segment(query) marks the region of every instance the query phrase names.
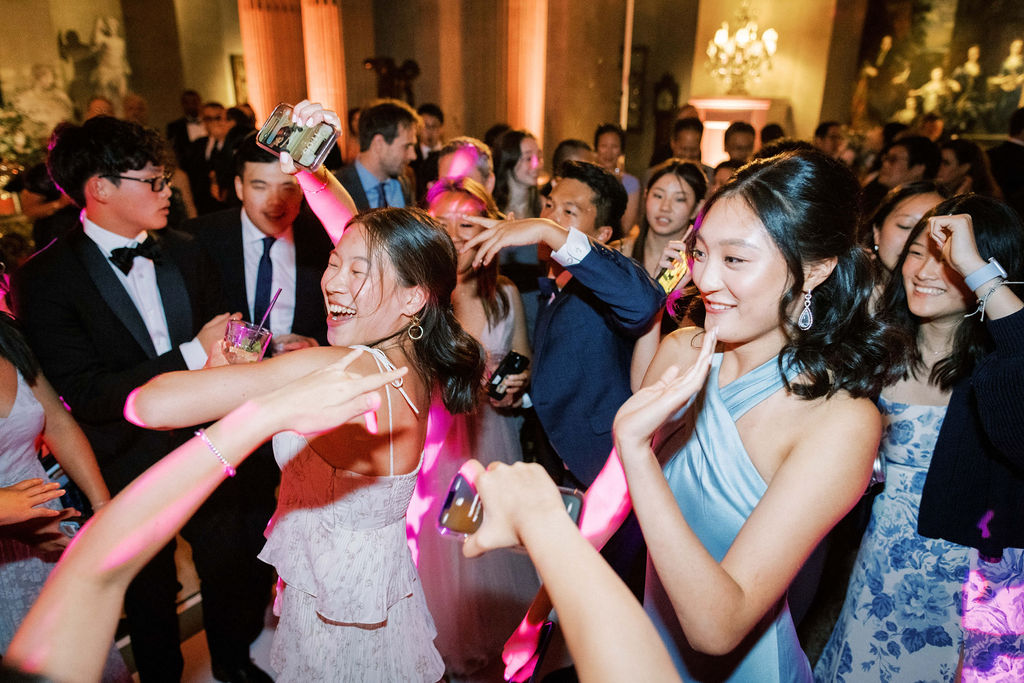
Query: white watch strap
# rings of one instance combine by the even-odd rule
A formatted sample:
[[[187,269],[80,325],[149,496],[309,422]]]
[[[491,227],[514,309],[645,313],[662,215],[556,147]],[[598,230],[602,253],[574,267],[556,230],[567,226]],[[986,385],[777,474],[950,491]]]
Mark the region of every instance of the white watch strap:
[[[997,277],[1007,278],[1007,272],[993,256],[986,265],[974,271],[965,277],[965,282],[970,290],[974,290],[986,282]]]

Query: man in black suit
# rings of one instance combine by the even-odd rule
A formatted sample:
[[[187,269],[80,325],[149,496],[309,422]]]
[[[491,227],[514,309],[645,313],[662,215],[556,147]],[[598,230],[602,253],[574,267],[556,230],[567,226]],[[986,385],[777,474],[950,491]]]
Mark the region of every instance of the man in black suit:
[[[326,317],[320,285],[333,245],[321,224],[303,204],[303,195],[294,176],[281,172],[277,157],[257,146],[254,133],[244,139],[236,149],[234,189],[242,203],[242,209],[228,209],[189,221],[182,228],[194,235],[216,262],[223,283],[229,310],[242,311],[244,320],[260,322],[274,292],[281,290],[265,324],[273,333],[271,353],[281,353],[309,346],[326,345]],[[244,514],[247,520],[250,542],[257,548],[262,547],[264,531],[276,505],[275,491],[281,476],[269,443],[254,452],[238,470],[238,480],[245,491]],[[273,569],[268,565],[262,565],[267,596],[273,581]]]
[[[206,129],[200,117],[201,98],[198,92],[191,90],[187,90],[182,93],[181,102],[183,116],[167,124],[166,129],[166,137],[171,144],[178,164],[182,164],[185,157],[185,153],[190,143],[206,135]]]
[[[208,135],[195,140],[187,146],[181,165],[188,177],[198,215],[203,215],[237,205],[232,190],[232,183],[234,174],[233,157],[234,151],[241,139],[248,131],[239,128],[228,116],[224,106],[216,102],[208,102],[202,106],[202,120],[208,130]]]
[[[420,118],[408,105],[397,100],[380,100],[370,106],[363,108],[359,120],[360,151],[354,163],[341,169],[337,174],[337,178],[353,198],[358,211],[385,206],[403,207],[412,205],[411,183],[405,174],[411,161],[416,158],[416,133]]]
[[[51,147],[47,164],[56,184],[84,211],[84,223],[34,256],[12,278],[11,301],[46,375],[70,407],[88,437],[110,490],[116,493],[190,435],[187,430],[157,432],[133,426],[122,415],[127,394],[159,373],[202,367],[212,346],[222,337],[227,319],[217,271],[196,241],[184,234],[165,228],[171,192],[164,169],[164,141],[156,132],[106,116],[61,130]],[[245,546],[245,526],[236,513],[243,492],[230,479],[200,508],[181,532],[190,543],[202,587],[204,621],[215,677],[231,681],[271,680],[249,660],[248,646],[261,630],[264,604],[253,606],[248,589],[258,564],[256,549]],[[177,582],[173,541],[150,562],[130,585],[124,601],[135,662],[143,681],[178,681],[183,670],[176,609]]]
[[[1019,108],[1011,116],[1009,122],[1009,138],[997,146],[988,151],[992,172],[1003,193],[1004,198],[1020,212],[1024,207],[1024,108]]]

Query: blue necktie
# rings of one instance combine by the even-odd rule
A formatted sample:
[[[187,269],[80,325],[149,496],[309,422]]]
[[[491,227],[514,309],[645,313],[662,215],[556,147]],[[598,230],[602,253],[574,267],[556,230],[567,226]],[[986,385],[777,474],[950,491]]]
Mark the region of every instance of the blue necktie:
[[[270,250],[276,238],[268,236],[263,238],[263,253],[258,266],[255,291],[252,322],[257,324],[261,321],[269,306],[271,295],[273,269],[270,257]]]
[[[386,195],[386,183],[380,183],[378,187],[378,193],[379,199],[378,208],[383,208],[389,206]]]

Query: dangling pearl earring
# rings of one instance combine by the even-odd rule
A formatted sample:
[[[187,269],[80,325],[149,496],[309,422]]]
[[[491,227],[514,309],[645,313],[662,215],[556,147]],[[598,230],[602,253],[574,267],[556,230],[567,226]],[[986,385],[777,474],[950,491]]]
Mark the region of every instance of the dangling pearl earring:
[[[813,314],[811,310],[811,304],[812,290],[811,290],[804,293],[804,307],[798,318],[797,325],[803,331],[809,330],[812,326],[814,321]]]

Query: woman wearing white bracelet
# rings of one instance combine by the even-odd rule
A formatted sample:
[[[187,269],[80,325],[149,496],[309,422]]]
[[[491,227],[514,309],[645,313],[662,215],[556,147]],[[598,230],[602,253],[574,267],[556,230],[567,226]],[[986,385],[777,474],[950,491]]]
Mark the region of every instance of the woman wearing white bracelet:
[[[999,624],[1021,627],[1021,611],[976,599],[981,575],[992,589],[1024,581],[1024,538],[1020,524],[1024,511],[1024,477],[1019,469],[1024,462],[1024,313],[1014,288],[1024,277],[1024,227],[1012,209],[995,200],[970,194],[941,202],[911,233],[880,304],[880,313],[907,331],[915,341],[912,367],[905,378],[883,390],[879,403],[886,425],[881,448],[887,463],[886,489],[876,498],[840,618],[816,668],[817,681],[837,681],[856,674],[895,680],[960,680],[958,668],[975,671],[977,681],[995,672],[997,680],[1021,680],[1020,642],[1001,641]]]

